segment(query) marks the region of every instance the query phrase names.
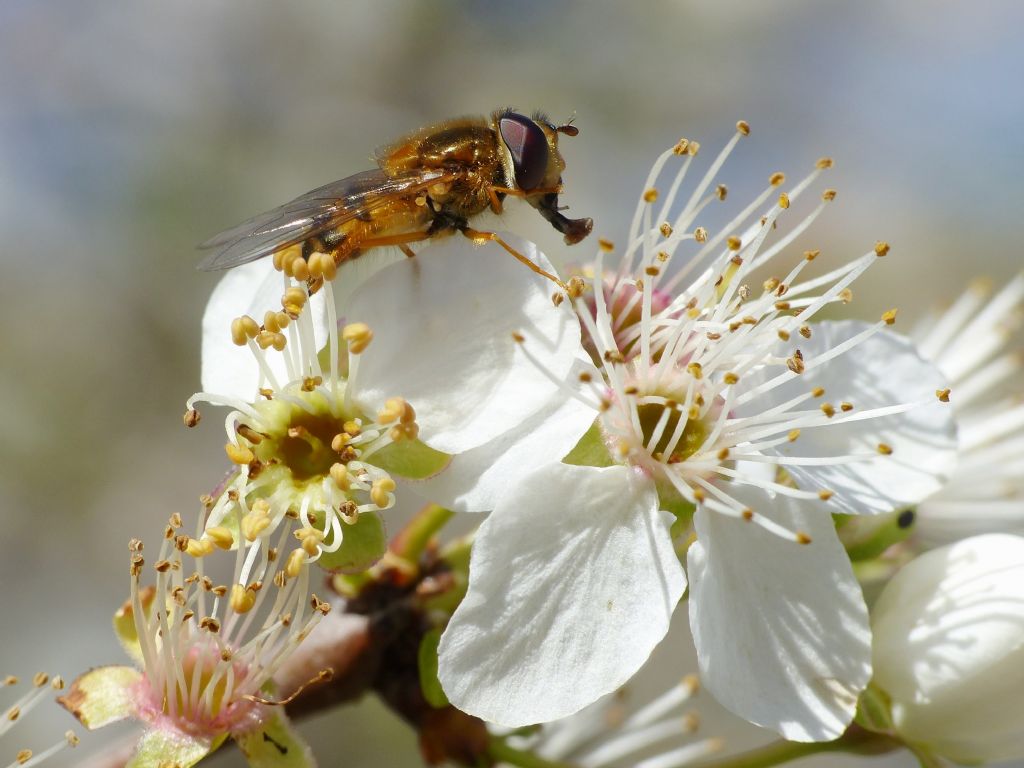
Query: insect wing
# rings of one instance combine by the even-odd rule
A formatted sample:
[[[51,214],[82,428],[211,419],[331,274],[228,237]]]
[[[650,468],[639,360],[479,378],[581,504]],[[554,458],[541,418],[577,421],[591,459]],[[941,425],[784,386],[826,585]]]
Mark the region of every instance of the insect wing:
[[[228,269],[269,255],[280,249],[302,242],[319,233],[333,228],[386,204],[399,195],[404,196],[417,193],[436,183],[443,183],[453,178],[451,173],[434,171],[392,179],[376,168],[333,182],[311,191],[279,207],[258,215],[216,235],[199,245],[198,249],[213,251],[199,263],[198,268],[205,271]]]

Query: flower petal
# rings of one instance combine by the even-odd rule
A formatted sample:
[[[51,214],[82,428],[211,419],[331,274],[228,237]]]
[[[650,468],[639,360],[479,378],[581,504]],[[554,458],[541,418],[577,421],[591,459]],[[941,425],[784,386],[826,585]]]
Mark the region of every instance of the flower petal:
[[[439,678],[451,702],[461,710],[511,728],[570,715],[629,680],[668,630],[670,615],[685,589],[685,577],[668,533],[673,517],[659,510],[654,485],[625,467],[594,468],[552,464],[534,473],[499,505],[479,530],[472,550],[469,591],[446,629],[439,647]]]
[[[859,695],[871,677],[871,654],[867,607],[830,517],[806,503],[782,497],[773,498],[757,488],[730,488],[730,493],[750,508],[791,530],[807,533],[813,541],[805,546],[775,535],[753,523],[698,508],[694,520],[698,538],[688,552],[688,571],[691,583],[690,620],[703,683],[724,706],[753,723],[776,731],[790,741],[823,741],[838,737],[853,717]]]
[[[316,762],[310,748],[284,715],[283,710],[279,710],[258,729],[235,736],[235,740],[248,762],[249,768],[315,768]]]
[[[560,390],[538,411],[521,423],[519,429],[509,431],[482,445],[454,456],[442,472],[428,479],[409,483],[407,487],[424,498],[458,512],[480,512],[494,509],[500,499],[524,482],[527,475],[550,463],[558,462],[570,452],[590,427],[597,415],[596,410]],[[592,365],[579,362],[579,370],[593,369]]]
[[[935,367],[922,358],[908,338],[884,330],[817,368],[813,366],[814,359],[869,327],[867,323],[846,321],[815,324],[811,338],[782,344],[776,354],[786,358],[799,348],[808,364],[808,371],[757,397],[738,411],[742,415],[755,415],[819,386],[825,390],[823,398],[802,406],[810,409],[826,401],[836,408],[832,423],[802,429],[798,439],[764,451],[772,455],[802,457],[864,456],[864,461],[832,465],[789,465],[785,467],[801,488],[834,492],[830,501],[833,511],[855,514],[878,514],[916,503],[939,489],[956,459],[956,429],[951,406],[938,402],[935,392],[945,387],[945,380]],[[926,403],[902,414],[838,423],[867,410],[914,402]],[[740,381],[745,391],[778,374],[777,368],[758,371]],[[849,415],[839,410],[843,402],[854,405]],[[892,448],[891,456],[879,453],[881,443]]]
[[[249,348],[236,346],[231,340],[231,321],[246,313],[261,323],[266,310],[280,310],[285,284],[283,274],[274,269],[270,259],[262,259],[228,271],[215,288],[207,304],[202,323],[202,387],[205,392],[238,398],[249,401],[255,397],[261,381],[260,370]],[[327,336],[326,305],[321,291],[313,296],[304,312],[309,312],[313,323],[314,339],[318,349],[324,344]],[[288,380],[283,354],[272,351],[265,352],[268,364],[282,385]]]
[[[142,675],[136,668],[124,666],[105,666],[90,670],[77,678],[66,694],[56,700],[85,726],[91,730],[134,716],[136,712],[134,690]]]
[[[452,238],[423,250],[415,259],[408,259],[380,270],[359,287],[345,313],[348,320],[366,322],[375,331],[374,341],[361,356],[355,388],[357,402],[368,412],[377,411],[388,397],[402,396],[415,407],[422,440],[437,450],[455,454],[483,444],[516,426],[545,405],[559,388],[549,376],[560,382],[568,376],[577,356],[582,356],[579,325],[567,302],[558,308],[551,304],[552,283],[526,269],[498,245],[475,246],[464,238]],[[553,268],[534,245],[507,235],[508,242],[550,272]],[[524,336],[522,345],[513,340],[513,332]]]

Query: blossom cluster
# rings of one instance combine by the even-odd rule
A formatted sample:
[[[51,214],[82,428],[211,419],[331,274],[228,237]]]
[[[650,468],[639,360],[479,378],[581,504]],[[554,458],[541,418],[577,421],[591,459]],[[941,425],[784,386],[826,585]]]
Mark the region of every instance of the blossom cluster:
[[[283,712],[307,686],[325,686],[341,670],[315,669],[304,684],[282,686],[280,678],[329,615],[403,609],[420,652],[405,718],[419,727],[425,755],[472,764],[516,763],[526,753],[567,765],[682,765],[722,748],[707,738],[652,754],[655,742],[693,730],[666,715],[696,691],[695,677],[607,729],[615,693],[634,678],[666,635],[677,608],[688,618],[703,687],[731,712],[792,742],[849,743],[866,737],[957,760],[980,761],[1024,755],[1024,727],[999,715],[1008,700],[1019,701],[1024,539],[1011,535],[1024,525],[1024,410],[1017,393],[993,394],[1020,372],[1020,360],[1001,351],[1024,302],[1024,278],[1014,279],[988,304],[977,289],[908,337],[895,332],[896,308],[870,321],[845,319],[856,279],[889,257],[889,244],[876,240],[848,262],[797,244],[837,195],[820,183],[833,164],[825,157],[793,184],[780,172],[716,232],[701,225],[704,212],[729,198],[717,176],[750,127],[744,122],[688,192],[700,145],[684,139],[656,159],[622,244],[600,239],[592,259],[565,269],[565,277],[533,244],[505,234],[501,239],[539,268],[527,271],[500,246],[443,238],[411,258],[377,249],[340,269],[325,255],[291,248],[227,272],[210,299],[203,321],[202,389],[186,402],[185,424],[195,428],[212,406],[223,407],[229,473],[203,500],[194,527],[173,514],[152,557],[139,539],[129,546],[130,597],[114,617],[115,630],[134,666],[99,667],[79,677],[60,701],[90,729],[130,716],[146,726],[129,766],[195,764],[232,737],[252,766],[313,766],[313,756]],[[488,726],[456,749],[438,717],[407,714],[456,711]],[[456,515],[478,525],[470,537],[432,539]],[[410,504],[426,511],[402,528],[397,511]],[[862,583],[888,581],[869,605]]]

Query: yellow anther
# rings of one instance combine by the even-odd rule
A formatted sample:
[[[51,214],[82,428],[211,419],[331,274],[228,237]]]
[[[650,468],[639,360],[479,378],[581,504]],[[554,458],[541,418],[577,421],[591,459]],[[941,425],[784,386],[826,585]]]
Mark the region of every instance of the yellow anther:
[[[199,424],[201,419],[201,415],[199,411],[193,408],[186,410],[183,416],[183,422],[186,427],[192,428]]]
[[[808,250],[804,252],[803,256],[806,261],[812,261],[816,259],[821,253],[820,249],[816,249],[814,250]]]
[[[836,189],[826,189],[822,194],[822,200],[826,202],[830,202],[834,200],[837,194]]]
[[[736,129],[741,135],[746,136],[750,135],[750,126],[745,120],[741,120],[736,123]]]
[[[615,246],[613,242],[604,238],[599,238],[598,243],[599,249],[607,253],[613,252]]]
[[[893,448],[885,443],[879,443],[877,447],[878,452],[883,455],[891,455],[893,452]]]
[[[778,200],[779,207],[783,209],[788,209],[790,206],[790,199],[787,193],[780,193]]]
[[[373,336],[373,332],[367,324],[360,322],[347,324],[343,329],[342,334],[342,338],[347,342],[350,353],[355,354],[359,354],[364,351],[372,340]]]
[[[389,496],[395,489],[395,482],[389,477],[384,477],[374,481],[371,487],[370,496],[371,501],[380,508],[384,508],[388,506],[389,502]]]
[[[822,397],[825,393],[825,389],[819,386],[812,389],[811,393],[814,398]]]
[[[688,364],[686,369],[690,374],[693,378],[698,380],[702,379],[702,367],[700,363],[696,362],[692,362]]]
[[[240,465],[246,465],[250,463],[255,459],[254,455],[250,449],[246,447],[232,443],[225,444],[225,451],[228,457],[231,462]]]
[[[819,499],[823,501],[827,501],[833,497],[834,492],[830,490],[823,489],[818,492]]]
[[[393,397],[385,401],[385,405],[378,415],[378,421],[382,424],[388,424],[399,420],[403,424],[410,424],[414,422],[415,418],[415,412],[412,406],[401,397]]]
[[[283,351],[287,344],[287,339],[285,335],[279,332],[272,334],[271,345],[277,352]]]
[[[790,337],[790,333],[783,329],[779,329],[777,333],[778,337],[783,341],[788,341]]]
[[[694,230],[694,238],[697,243],[705,243],[708,238],[708,234],[707,230],[703,227],[699,227]]]
[[[526,339],[524,335],[517,331],[513,331],[511,335],[512,339],[518,344],[524,343]]]
[[[660,270],[657,266],[651,265],[645,268],[645,274],[652,277],[658,276],[660,274]]]
[[[245,346],[248,337],[245,332],[242,318],[235,318],[231,323],[231,336],[233,344],[240,346]]]
[[[299,282],[304,282],[310,279],[311,275],[308,263],[303,258],[297,258],[291,262],[291,276]]]
[[[809,339],[812,335],[812,330],[809,325],[804,325],[799,328],[799,332],[802,337]]]
[[[841,290],[838,297],[843,304],[848,304],[852,302],[853,298],[853,293],[851,288],[846,288]]]
[[[290,578],[295,578],[300,574],[307,561],[307,554],[301,549],[296,549],[291,552],[286,563],[284,570],[285,575]]]
[[[935,394],[939,401],[945,403],[949,402],[951,391],[948,387],[947,389],[936,390]]]
[[[199,539],[189,538],[185,551],[190,556],[197,559],[210,554],[214,551],[214,543],[209,539]]]
[[[835,413],[835,407],[830,403],[826,402],[821,404],[820,409],[828,418],[832,418]]]
[[[834,163],[832,158],[828,157],[823,157],[816,161],[816,168],[822,170],[832,168]]]
[[[883,257],[887,255],[890,249],[890,245],[884,241],[877,241],[874,247],[874,251],[878,257]]]
[[[804,532],[798,530],[795,535],[797,543],[804,545],[810,544],[812,540],[810,536]]]
[[[769,184],[774,187],[779,186],[785,182],[786,177],[784,173],[780,172],[775,172],[770,176],[769,180]]]
[[[727,372],[723,378],[725,384],[733,385],[739,382],[739,377],[736,373],[732,372]]]
[[[232,532],[227,528],[223,526],[213,526],[206,529],[205,534],[212,540],[215,545],[224,550],[230,549],[234,543],[234,538]]]
[[[656,201],[658,197],[658,193],[657,189],[653,188],[648,188],[643,194],[643,201],[647,203],[652,203]]]
[[[272,310],[265,311],[264,320],[264,327],[268,332],[276,333],[281,330],[277,317],[277,313]]]
[[[293,535],[300,541],[300,545],[302,550],[311,557],[315,556],[318,553],[320,545],[324,538],[324,534],[320,531],[314,528],[308,527],[304,527],[295,531]]]
[[[243,517],[240,524],[241,532],[247,541],[252,542],[256,540],[260,535],[264,531],[270,526],[271,520],[268,514],[260,514],[254,510]]]
[[[847,401],[843,401],[840,405],[841,410],[844,412],[848,412],[854,409],[854,405]]]
[[[32,758],[33,754],[32,750],[28,749],[21,749],[17,754],[15,759],[18,765],[23,765],[29,761]]]
[[[331,466],[329,471],[332,478],[339,489],[343,491],[348,491],[351,486],[351,477],[345,464],[340,463],[336,463]]]
[[[699,151],[700,146],[699,142],[695,141],[689,141],[686,148],[687,154],[692,157],[697,155]]]
[[[752,521],[754,517],[754,511],[748,507],[740,512],[742,519],[748,522]]]
[[[232,586],[231,595],[229,602],[231,608],[235,613],[242,614],[249,612],[254,607],[256,599],[256,593],[237,583]]]
[[[798,439],[801,433],[801,429],[791,429],[787,435],[788,442],[793,442]]]
[[[723,201],[727,198],[728,192],[727,186],[723,184],[720,184],[716,186],[715,194],[718,200]]]
[[[660,225],[659,230],[663,237],[667,238],[671,236],[673,232],[673,229],[670,223],[665,222]]]
[[[726,241],[729,250],[734,251],[739,251],[742,246],[742,241],[740,237],[736,236],[729,236]]]
[[[297,286],[292,286],[287,289],[282,297],[281,301],[283,309],[289,316],[298,315],[304,307],[308,297],[305,290]]]
[[[898,309],[894,308],[883,313],[881,320],[882,319],[886,325],[892,325],[895,323]]]

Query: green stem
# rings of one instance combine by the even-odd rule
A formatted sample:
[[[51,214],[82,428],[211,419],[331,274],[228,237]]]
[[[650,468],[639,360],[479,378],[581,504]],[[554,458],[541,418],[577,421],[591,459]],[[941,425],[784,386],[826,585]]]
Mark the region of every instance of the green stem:
[[[494,760],[523,768],[575,768],[575,766],[562,762],[548,760],[540,757],[531,752],[517,749],[510,746],[501,739],[493,739],[488,748],[488,755]]]
[[[843,747],[837,747],[837,742],[802,743],[782,741],[778,741],[746,752],[719,760],[702,764],[700,768],[765,768],[793,761],[807,756],[824,752],[837,751],[843,751]]]
[[[430,504],[421,509],[397,535],[393,538],[389,548],[396,555],[412,563],[418,562],[420,556],[433,536],[450,520],[454,513],[436,504]]]

